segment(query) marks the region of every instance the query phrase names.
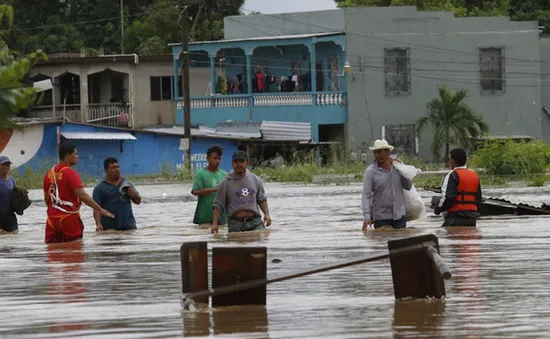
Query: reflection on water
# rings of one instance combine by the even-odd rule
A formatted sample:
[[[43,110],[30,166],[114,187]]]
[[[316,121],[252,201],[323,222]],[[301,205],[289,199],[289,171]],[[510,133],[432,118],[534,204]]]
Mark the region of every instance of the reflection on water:
[[[184,337],[195,337],[208,336],[214,334],[236,334],[245,335],[255,338],[269,338],[268,331],[268,315],[266,307],[262,306],[236,306],[234,307],[227,307],[212,309],[205,309],[193,312],[187,311],[182,312]]]
[[[399,300],[394,303],[393,329],[394,333],[393,338],[397,338],[420,337],[424,336],[431,337],[439,337],[443,335],[442,326],[444,322],[445,310],[446,305],[445,300]]]
[[[74,241],[74,242],[58,244],[51,244],[47,245],[48,257],[48,272],[47,276],[50,280],[49,285],[49,293],[53,303],[70,303],[85,302],[85,298],[86,288],[83,282],[82,273],[82,264],[84,260],[84,256],[82,252],[82,241]],[[86,325],[77,323],[66,322],[63,318],[63,322],[55,323],[50,326],[50,332],[61,332],[82,330],[86,329]]]
[[[547,217],[522,217],[506,216],[480,219],[477,228],[441,228],[441,218],[430,213],[428,220],[409,222],[410,230],[361,232],[361,185],[331,186],[265,184],[274,225],[266,231],[228,235],[225,226],[218,235],[211,235],[207,228],[190,225],[197,201],[190,195],[191,185],[166,185],[138,187],[144,202],[134,210],[139,229],[134,232],[106,232],[96,235],[91,210],[83,207],[82,217],[86,225],[83,242],[49,246],[43,243],[45,209],[40,190],[30,192],[34,203],[21,219],[19,234],[0,234],[0,338],[152,338],[210,337],[251,338],[430,338],[539,337],[550,330],[550,294],[547,287],[550,276],[550,230]],[[182,242],[209,241],[209,246],[264,246],[268,248],[267,269],[269,278],[386,252],[388,240],[431,233],[439,237],[441,254],[453,274],[452,280],[446,281],[447,298],[443,301],[395,301],[389,260],[383,260],[268,285],[266,307],[199,308],[196,312],[182,311],[179,300],[181,288],[179,250]],[[516,195],[529,201],[540,198],[549,191],[509,190],[492,193],[509,196]],[[429,204],[432,193],[421,191],[424,202]]]

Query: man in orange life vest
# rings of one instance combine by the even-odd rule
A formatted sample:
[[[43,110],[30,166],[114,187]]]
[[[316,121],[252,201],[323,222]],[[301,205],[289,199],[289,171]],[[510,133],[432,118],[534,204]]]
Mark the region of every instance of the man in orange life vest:
[[[442,192],[443,196],[434,212],[438,215],[443,212],[445,220],[442,226],[476,226],[476,219],[479,217],[478,208],[482,201],[482,195],[480,181],[476,172],[466,168],[467,155],[463,149],[453,149],[450,153],[450,165],[452,170],[446,177],[442,186]]]
[[[103,216],[114,218],[113,214],[99,206],[85,191],[79,174],[70,168],[78,163],[78,155],[76,147],[70,144],[62,144],[59,149],[59,155],[60,163],[52,168],[45,174],[43,185],[44,197],[47,207],[47,220],[45,234],[45,243],[54,243],[67,242],[82,239],[84,226],[80,217],[79,210],[82,202],[97,211]]]

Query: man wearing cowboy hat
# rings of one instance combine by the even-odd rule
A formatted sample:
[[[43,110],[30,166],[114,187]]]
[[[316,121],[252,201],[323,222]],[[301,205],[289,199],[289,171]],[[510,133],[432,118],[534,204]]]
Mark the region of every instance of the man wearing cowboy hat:
[[[394,148],[385,140],[375,140],[373,147],[368,148],[373,151],[375,162],[366,169],[364,177],[362,203],[364,216],[363,231],[373,224],[376,229],[383,226],[391,226],[394,228],[406,228],[406,211],[404,200],[403,189],[410,190],[412,186],[412,180],[402,175],[393,165],[393,161],[401,161],[390,157],[390,153]]]

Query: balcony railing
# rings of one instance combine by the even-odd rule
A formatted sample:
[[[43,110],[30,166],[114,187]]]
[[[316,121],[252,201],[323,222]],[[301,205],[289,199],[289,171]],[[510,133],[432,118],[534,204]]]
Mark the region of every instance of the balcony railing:
[[[69,119],[70,121],[79,122],[81,121],[81,105],[77,104],[65,105],[60,104],[55,106],[55,111],[53,106],[35,106],[30,109],[29,114],[29,118],[50,118],[59,119],[65,117]]]
[[[345,105],[345,92],[333,92],[311,93],[295,92],[297,93],[278,93],[243,95],[233,95],[193,97],[190,104],[192,109],[225,108],[247,107],[251,105],[253,107],[277,107],[300,106],[326,106]],[[182,101],[177,101],[177,108],[182,110]]]
[[[131,126],[131,120],[130,122],[131,113],[131,109],[129,104],[116,103],[111,103],[107,104],[88,104],[87,107],[88,113],[87,118],[87,122],[90,123],[110,126],[125,127]]]

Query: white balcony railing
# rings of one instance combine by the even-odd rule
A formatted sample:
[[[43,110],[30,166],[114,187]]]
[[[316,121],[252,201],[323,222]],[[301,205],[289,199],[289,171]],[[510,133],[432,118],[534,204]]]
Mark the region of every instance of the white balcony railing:
[[[88,114],[87,122],[97,124],[112,126],[131,126],[131,110],[129,104],[115,103],[110,103],[108,104],[88,104],[87,108]]]
[[[197,97],[191,98],[190,105],[192,109],[227,108],[249,107],[250,101],[253,107],[277,107],[300,106],[328,106],[345,105],[345,92],[335,92],[305,93],[274,93],[243,95],[225,95],[205,97]],[[177,109],[183,109],[183,100],[177,101]]]

